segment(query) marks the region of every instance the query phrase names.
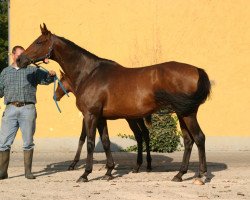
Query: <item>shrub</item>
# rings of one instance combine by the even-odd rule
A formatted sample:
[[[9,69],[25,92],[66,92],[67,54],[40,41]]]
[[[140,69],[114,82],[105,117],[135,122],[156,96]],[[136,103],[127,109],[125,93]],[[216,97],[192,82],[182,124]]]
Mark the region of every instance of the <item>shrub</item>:
[[[152,123],[151,127],[147,127],[149,128],[150,136],[150,145],[151,151],[156,152],[173,152],[177,150],[179,150],[180,146],[181,146],[180,139],[181,132],[178,130],[177,125],[178,120],[177,117],[171,114],[166,110],[162,110],[154,114],[152,114]],[[129,138],[135,140],[135,139],[134,135],[119,134],[117,135],[123,138]],[[124,150],[126,151],[137,151],[137,145],[134,145],[129,147]],[[145,143],[143,143],[143,151],[145,151],[146,150]]]

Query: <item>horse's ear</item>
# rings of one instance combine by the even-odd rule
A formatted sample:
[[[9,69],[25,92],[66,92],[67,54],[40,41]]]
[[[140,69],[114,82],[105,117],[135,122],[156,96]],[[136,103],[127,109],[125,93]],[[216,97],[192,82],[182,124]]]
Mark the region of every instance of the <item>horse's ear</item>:
[[[43,23],[43,28],[45,31],[49,31],[48,30],[45,23]]]
[[[40,23],[40,27],[41,33],[43,32],[43,28]]]
[[[43,35],[47,35],[51,33],[47,28],[45,23],[43,23],[43,27],[40,25],[41,32]]]

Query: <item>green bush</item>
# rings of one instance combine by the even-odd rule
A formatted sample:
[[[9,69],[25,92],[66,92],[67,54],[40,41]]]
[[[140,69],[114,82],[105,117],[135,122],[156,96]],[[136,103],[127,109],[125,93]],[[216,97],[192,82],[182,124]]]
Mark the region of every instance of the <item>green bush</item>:
[[[177,125],[178,120],[177,117],[171,114],[166,110],[162,110],[154,114],[152,114],[152,123],[151,127],[148,127],[150,134],[150,145],[151,151],[156,152],[173,152],[177,150],[181,147],[180,138],[181,132],[178,130]],[[119,134],[117,135],[123,138],[129,138],[135,140],[135,139],[134,135]],[[123,151],[137,151],[137,145],[136,145],[127,148]],[[143,143],[143,151],[145,151],[146,150],[145,143]]]

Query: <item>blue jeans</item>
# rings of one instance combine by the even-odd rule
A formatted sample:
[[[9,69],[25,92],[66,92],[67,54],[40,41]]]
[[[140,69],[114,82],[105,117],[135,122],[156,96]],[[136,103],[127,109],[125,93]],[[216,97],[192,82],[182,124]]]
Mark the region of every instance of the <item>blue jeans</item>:
[[[10,105],[7,105],[3,114],[2,119],[0,134],[0,151],[3,151],[10,150],[14,140],[19,127],[20,127],[22,133],[23,143],[23,150],[30,150],[34,148],[33,138],[34,132],[35,134],[36,120],[37,115],[36,110],[36,108],[34,104],[29,104],[21,107],[17,107],[13,105],[9,104]]]

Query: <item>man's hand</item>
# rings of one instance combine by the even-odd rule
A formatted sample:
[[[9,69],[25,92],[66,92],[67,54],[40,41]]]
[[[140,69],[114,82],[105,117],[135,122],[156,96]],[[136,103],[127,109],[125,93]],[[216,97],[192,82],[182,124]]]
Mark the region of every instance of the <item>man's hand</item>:
[[[56,75],[56,72],[52,70],[51,69],[48,73],[50,77],[51,76],[52,77]]]
[[[50,63],[49,62],[49,59],[47,58],[45,58],[43,62],[46,64]]]

